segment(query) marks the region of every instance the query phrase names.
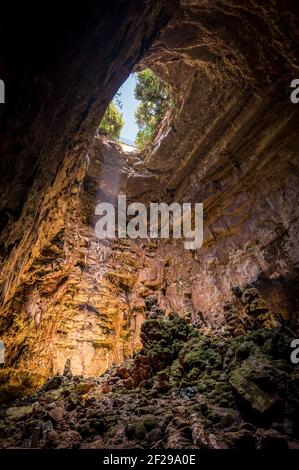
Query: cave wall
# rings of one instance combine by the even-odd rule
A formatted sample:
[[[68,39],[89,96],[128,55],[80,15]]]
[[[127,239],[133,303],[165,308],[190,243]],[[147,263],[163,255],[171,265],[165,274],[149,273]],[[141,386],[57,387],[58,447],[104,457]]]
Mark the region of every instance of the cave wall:
[[[175,9],[177,2],[172,0],[152,1],[93,1],[81,2],[71,6],[53,2],[48,6],[27,2],[20,6],[12,4],[6,6],[1,17],[1,43],[0,72],[6,86],[6,103],[0,107],[1,133],[0,143],[1,165],[0,173],[1,187],[0,207],[1,213],[1,311],[0,334],[6,345],[6,368],[2,371],[4,384],[8,379],[17,383],[25,378],[28,382],[37,382],[56,370],[58,361],[60,370],[63,366],[56,358],[54,344],[65,331],[60,329],[69,300],[70,279],[76,275],[76,257],[68,256],[68,233],[66,229],[76,209],[76,200],[88,163],[88,151],[96,128],[110,100]],[[71,316],[77,311],[68,311]]]
[[[298,198],[298,107],[290,102],[290,82],[298,73],[298,3],[276,1],[266,5],[258,1],[242,3],[236,1],[202,2],[183,1],[173,17],[137,68],[149,66],[172,87],[175,104],[158,130],[151,146],[147,149],[139,178],[135,175],[128,179],[126,191],[132,193],[136,199],[204,203],[204,246],[195,253],[187,253],[181,243],[161,243],[157,251],[157,259],[165,262],[167,266],[159,288],[161,303],[166,309],[203,315],[207,322],[218,324],[223,322],[223,303],[236,301],[231,289],[251,283],[257,286],[272,310],[286,318],[296,319],[298,315],[298,208],[296,202]]]
[[[57,11],[54,4],[48,12],[56,27],[56,35],[41,22],[29,21],[30,10],[18,21],[10,14],[11,27],[1,28],[8,47],[1,58],[1,74],[7,84],[7,104],[0,108],[1,130],[1,272],[2,300],[0,334],[6,345],[8,362],[2,372],[2,381],[38,383],[51,373],[62,372],[66,359],[71,358],[74,373],[97,374],[113,363],[131,355],[139,346],[139,329],[144,317],[145,298],[154,293],[158,296],[160,307],[167,312],[174,310],[195,320],[199,314],[212,329],[225,324],[223,305],[235,301],[231,288],[252,283],[257,286],[272,310],[287,318],[296,316],[298,309],[298,208],[298,107],[290,103],[290,82],[298,73],[298,52],[296,45],[299,13],[297,1],[273,1],[267,6],[261,1],[184,1],[134,2],[110,2],[87,2],[81,7]],[[195,252],[185,251],[181,242],[125,241],[102,243],[95,239],[93,214],[97,200],[112,200],[123,190],[131,201],[204,201],[205,227],[204,246]],[[140,155],[124,155],[116,145],[94,136],[94,131],[108,103],[134,66],[138,69],[149,66],[173,87],[175,104],[165,118],[149,148]]]

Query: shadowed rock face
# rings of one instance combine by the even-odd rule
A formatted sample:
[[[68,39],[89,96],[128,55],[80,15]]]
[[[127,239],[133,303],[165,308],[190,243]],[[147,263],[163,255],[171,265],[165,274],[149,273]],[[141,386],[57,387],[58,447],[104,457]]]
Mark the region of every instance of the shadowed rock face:
[[[176,104],[171,116],[166,117],[144,159],[144,167],[149,171],[139,184],[135,175],[129,179],[125,189],[135,186],[134,197],[138,199],[138,188],[143,188],[141,197],[153,200],[158,193],[161,200],[191,201],[204,201],[205,228],[204,247],[193,256],[181,247],[160,243],[157,256],[170,260],[165,275],[167,304],[173,309],[183,312],[191,302],[191,312],[201,311],[206,318],[217,320],[224,301],[232,301],[231,288],[254,282],[260,287],[273,309],[286,315],[298,313],[298,294],[293,290],[298,276],[298,211],[296,201],[298,194],[298,108],[291,103],[289,97],[289,83],[299,70],[296,55],[296,34],[295,4],[289,4],[290,10],[286,12],[284,2],[277,2],[267,9],[254,0],[248,7],[237,2],[187,2],[183,3],[138,67],[150,66],[173,87]],[[143,182],[151,182],[145,195]],[[186,291],[187,300],[182,300],[182,290]]]
[[[290,82],[298,73],[297,35],[299,14],[297,2],[276,1],[268,5],[254,0],[247,6],[237,1],[162,1],[86,2],[82,8],[54,11],[49,15],[55,18],[56,32],[38,23],[26,34],[30,11],[25,14],[28,20],[2,31],[10,47],[1,60],[0,76],[7,82],[7,104],[0,108],[1,130],[1,254],[2,259],[0,336],[5,341],[7,362],[1,375],[7,397],[33,388],[54,372],[62,373],[69,358],[73,374],[98,375],[113,363],[122,361],[141,347],[139,331],[146,314],[146,299],[154,293],[161,310],[168,314],[174,311],[204,328],[204,334],[213,334],[217,328],[224,335],[238,336],[246,331],[245,319],[248,314],[255,328],[273,328],[276,319],[282,317],[295,330],[298,311],[298,132],[298,107],[290,102]],[[126,192],[129,201],[204,202],[205,234],[203,247],[195,252],[186,251],[180,241],[118,240],[101,244],[94,235],[94,209],[99,200],[113,201],[120,191]],[[124,154],[119,147],[94,133],[107,104],[133,68],[140,69],[148,65],[172,86],[175,103],[159,128],[152,143],[143,154]],[[231,386],[241,389],[248,375],[242,370]],[[257,292],[246,295],[247,290],[256,288]]]

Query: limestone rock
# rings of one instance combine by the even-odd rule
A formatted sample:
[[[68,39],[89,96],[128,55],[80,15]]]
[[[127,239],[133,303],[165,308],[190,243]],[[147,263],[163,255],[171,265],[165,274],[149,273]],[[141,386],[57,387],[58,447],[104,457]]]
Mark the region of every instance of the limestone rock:
[[[27,417],[31,415],[33,411],[33,405],[28,405],[30,406],[24,406],[14,407],[8,408],[6,414],[9,420],[10,419],[16,421],[18,421]]]

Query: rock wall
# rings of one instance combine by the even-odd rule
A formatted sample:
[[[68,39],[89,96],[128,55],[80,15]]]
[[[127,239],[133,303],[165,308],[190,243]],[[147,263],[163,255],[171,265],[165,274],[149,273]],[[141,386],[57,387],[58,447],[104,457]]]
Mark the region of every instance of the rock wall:
[[[82,282],[76,265],[76,252],[68,256],[68,245],[75,246],[75,240],[68,242],[69,233],[67,228],[76,212],[78,193],[87,168],[88,152],[93,136],[107,105],[134,65],[139,60],[176,8],[177,1],[99,1],[91,1],[62,6],[60,2],[52,2],[46,12],[47,22],[44,18],[45,12],[41,6],[26,4],[17,7],[13,4],[7,5],[1,17],[1,43],[0,72],[6,86],[6,104],[0,107],[1,133],[0,143],[1,165],[0,171],[1,191],[0,203],[1,219],[1,309],[0,334],[6,344],[6,367],[1,372],[4,385],[8,381],[19,388],[37,384],[57,368],[63,368],[63,337],[70,339],[70,348],[82,341],[83,333],[75,332],[68,334],[69,328],[82,328],[82,318],[72,319],[74,311],[69,309],[74,293],[72,283]],[[83,342],[82,352],[75,353],[74,364],[85,371],[82,357],[89,357],[92,365],[94,356],[90,346]],[[91,366],[89,374],[107,363],[105,347],[96,360],[99,366]],[[81,239],[76,249],[79,253],[85,242]],[[92,339],[98,342],[99,325]],[[85,303],[85,299],[75,301],[80,305]],[[69,315],[67,322],[64,315],[67,310]],[[61,344],[56,353],[55,343]],[[87,318],[94,314],[89,312]]]
[[[240,300],[249,283],[257,287],[267,310],[295,324],[298,313],[298,157],[298,107],[290,102],[290,82],[298,73],[297,37],[299,12],[296,0],[270,2],[269,6],[258,0],[252,0],[248,6],[238,1],[116,1],[110,2],[85,2],[84,6],[60,11],[56,24],[56,35],[41,22],[30,27],[30,10],[26,11],[20,24],[9,11],[3,35],[8,47],[0,61],[2,77],[7,84],[7,104],[0,108],[1,129],[0,152],[5,158],[1,164],[1,299],[0,336],[5,341],[7,362],[0,375],[8,396],[35,386],[52,373],[61,372],[69,358],[74,374],[92,375],[129,356],[140,347],[139,332],[148,299],[153,293],[157,296],[160,308],[169,314],[173,310],[210,330],[228,327],[230,311],[242,316],[249,304]],[[120,191],[126,192],[129,201],[204,202],[205,245],[195,252],[185,251],[181,242],[139,240],[99,243],[94,234],[94,210],[98,200],[114,200]],[[133,68],[138,69],[149,66],[173,87],[174,103],[144,154],[123,154],[118,147],[93,135],[107,104]],[[58,17],[54,3],[49,17]]]
[[[166,267],[163,282],[162,304],[181,313],[190,310],[193,315],[200,312],[208,322],[216,323],[223,320],[223,303],[234,301],[233,288],[254,282],[274,311],[295,320],[298,314],[298,209],[296,203],[298,196],[298,107],[290,102],[290,82],[298,73],[298,60],[296,56],[297,4],[290,2],[286,10],[284,3],[278,1],[267,7],[258,1],[250,1],[250,7],[235,1],[205,2],[184,1],[138,67],[150,66],[173,88],[174,104],[144,156],[144,165],[140,172],[139,182],[135,174],[127,180],[126,191],[131,191],[136,199],[204,203],[204,246],[195,253],[187,253],[180,244],[161,243],[156,256],[163,259]]]

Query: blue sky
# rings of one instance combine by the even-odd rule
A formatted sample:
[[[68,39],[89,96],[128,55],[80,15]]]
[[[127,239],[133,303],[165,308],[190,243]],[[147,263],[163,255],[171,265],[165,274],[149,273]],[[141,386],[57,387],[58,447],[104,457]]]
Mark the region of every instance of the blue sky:
[[[139,101],[135,99],[134,95],[134,91],[136,83],[136,74],[131,74],[118,91],[122,94],[121,95],[120,100],[123,106],[120,112],[122,113],[125,123],[125,124],[121,132],[121,136],[134,142],[138,129],[136,124],[134,115],[137,107],[138,107]]]

